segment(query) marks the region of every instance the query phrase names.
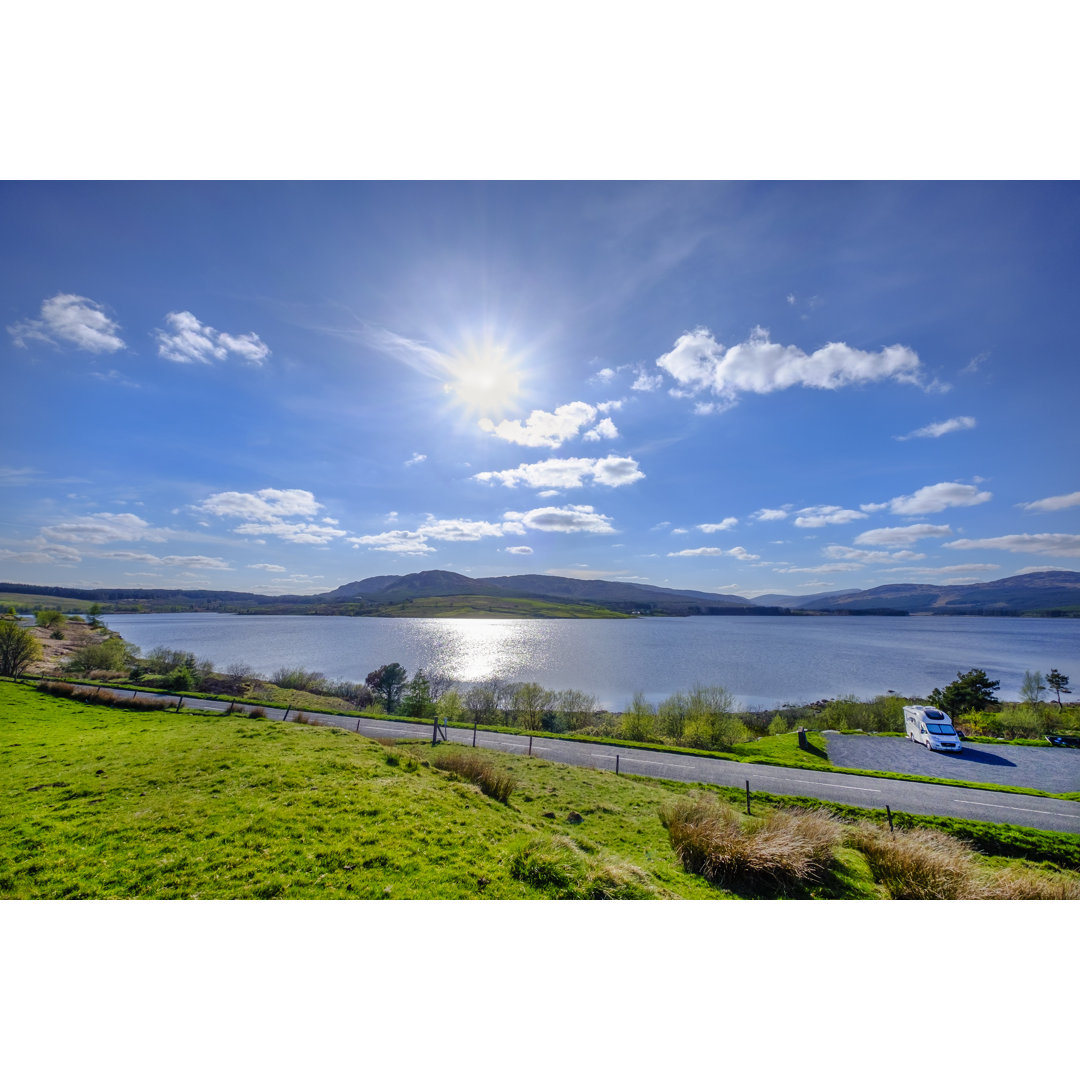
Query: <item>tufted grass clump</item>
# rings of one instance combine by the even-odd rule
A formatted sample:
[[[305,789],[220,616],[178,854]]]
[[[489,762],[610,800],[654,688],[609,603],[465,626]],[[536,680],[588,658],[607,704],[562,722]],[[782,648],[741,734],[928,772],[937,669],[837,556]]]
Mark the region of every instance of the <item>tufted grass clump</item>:
[[[886,887],[893,899],[1080,899],[1080,880],[1071,875],[1046,872],[1026,867],[987,869],[980,864],[973,848],[962,840],[930,829],[918,829],[892,833],[877,825],[862,823],[851,829],[849,843],[865,856],[875,880]]]
[[[136,698],[101,688],[80,686],[62,682],[42,681],[35,686],[38,691],[60,697],[65,697],[78,702],[88,702],[142,712],[163,711],[169,708],[171,703],[160,698]]]
[[[476,784],[484,794],[506,805],[516,786],[516,782],[510,774],[497,768],[483,756],[467,750],[450,750],[442,753],[432,762],[436,767]]]
[[[547,836],[535,835],[521,840],[511,850],[508,869],[512,877],[541,891],[556,899],[594,900],[599,899],[648,899],[657,895],[644,872],[630,863],[588,855],[570,838],[558,835]]]
[[[670,842],[685,869],[715,884],[729,884],[742,879],[767,878],[779,882],[815,880],[834,859],[843,839],[843,827],[835,817],[823,810],[777,810],[765,817],[743,820],[731,805],[706,796],[694,800],[682,800],[665,805],[660,811],[661,822],[667,830]]]

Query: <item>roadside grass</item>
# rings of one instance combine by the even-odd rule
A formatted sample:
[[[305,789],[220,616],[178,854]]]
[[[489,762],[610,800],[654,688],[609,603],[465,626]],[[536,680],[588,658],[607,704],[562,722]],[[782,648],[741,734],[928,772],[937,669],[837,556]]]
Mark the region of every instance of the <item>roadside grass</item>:
[[[478,725],[479,730],[495,733],[598,744],[760,764],[899,780],[1080,801],[1080,792],[1055,793],[1029,788],[930,776],[838,767],[828,763],[827,744],[823,735],[814,731],[805,732],[811,749],[799,749],[797,732],[767,736],[735,745],[730,753],[651,742],[632,741],[614,737],[538,731],[512,726]],[[430,729],[433,720],[407,717],[368,710],[350,710],[344,701],[302,691],[282,689],[268,684],[267,696],[242,698],[203,692],[193,693],[191,697],[231,702],[238,706],[300,709],[333,716],[384,719]],[[147,692],[169,693],[127,683],[105,682],[83,679],[82,684]],[[450,720],[448,726],[467,730],[473,727],[469,722]],[[1046,743],[1030,743],[1054,752]]]
[[[792,897],[850,899],[883,896],[865,855],[843,845],[832,863],[812,879],[769,877],[715,885],[683,869],[661,821],[661,809],[695,786],[626,776],[485,750],[471,752],[513,780],[515,787],[505,805],[433,763],[450,748],[418,740],[374,741],[331,727],[289,724],[239,715],[132,712],[40,694],[24,684],[0,683],[0,898],[321,898]],[[1030,858],[1045,857],[1049,843],[1080,838],[1015,829],[1025,837]],[[755,797],[753,831],[772,806],[820,805],[810,800]],[[743,792],[712,787],[715,798],[737,805]],[[1035,869],[999,858],[993,864],[1022,876]],[[859,816],[829,807],[835,817],[858,821]]]

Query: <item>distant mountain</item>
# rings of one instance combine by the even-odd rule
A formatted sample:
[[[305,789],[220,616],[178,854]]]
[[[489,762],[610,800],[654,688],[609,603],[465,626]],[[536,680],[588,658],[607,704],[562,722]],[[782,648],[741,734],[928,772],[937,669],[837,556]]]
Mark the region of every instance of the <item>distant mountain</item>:
[[[391,604],[422,597],[465,595],[507,597],[597,604],[621,612],[638,611],[659,614],[685,614],[735,613],[742,610],[756,614],[755,605],[743,597],[689,590],[685,591],[640,584],[599,579],[585,580],[547,575],[522,575],[474,579],[446,571],[426,571],[398,577],[376,577],[350,583],[320,597],[325,602],[364,601],[375,604]]]
[[[960,585],[912,584],[892,584],[802,605],[803,610],[826,612],[853,612],[874,609],[888,609],[930,614],[1000,614],[1049,613],[1080,616],[1080,572],[1048,571],[1015,576],[988,582]]]
[[[796,609],[802,608],[815,602],[857,594],[861,590],[849,589],[809,594],[765,594],[752,598],[752,603],[768,606]]]

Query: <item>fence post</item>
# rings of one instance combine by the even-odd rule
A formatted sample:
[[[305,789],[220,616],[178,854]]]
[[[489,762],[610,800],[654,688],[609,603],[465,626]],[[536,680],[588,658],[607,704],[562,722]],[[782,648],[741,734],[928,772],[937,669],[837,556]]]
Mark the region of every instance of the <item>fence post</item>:
[[[528,756],[531,756],[533,736],[529,735]]]
[[[472,746],[474,747],[476,746],[477,730],[477,723],[478,722],[474,721],[474,728],[472,742]]]
[[[437,716],[433,722],[432,741],[431,745],[434,747],[437,743],[438,739],[438,721]]]
[[[616,767],[615,769],[616,775],[619,775],[619,769],[620,755],[616,753]]]
[[[359,731],[360,723],[362,718],[358,717],[355,731],[358,733]]]
[[[291,705],[288,705],[286,709],[283,717],[283,721],[287,720],[289,713],[291,709]]]
[[[184,699],[182,694],[179,698],[176,710],[177,714],[182,706],[182,704]],[[135,699],[135,695],[133,693],[133,700]]]
[[[746,796],[746,800],[747,816],[752,815],[750,799],[750,787],[749,780],[746,780],[745,784]]]
[[[886,803],[886,811],[889,828],[891,833],[894,831],[893,826],[893,822],[892,818],[891,811],[888,805]]]

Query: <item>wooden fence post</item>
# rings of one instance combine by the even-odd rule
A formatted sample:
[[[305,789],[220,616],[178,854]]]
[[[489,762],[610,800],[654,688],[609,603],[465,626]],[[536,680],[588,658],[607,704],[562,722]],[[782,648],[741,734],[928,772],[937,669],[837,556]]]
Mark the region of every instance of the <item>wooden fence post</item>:
[[[749,780],[745,781],[747,815],[752,815],[750,799],[750,787]]]
[[[892,818],[891,811],[888,805],[886,803],[886,811],[889,828],[891,833],[894,831]]]

